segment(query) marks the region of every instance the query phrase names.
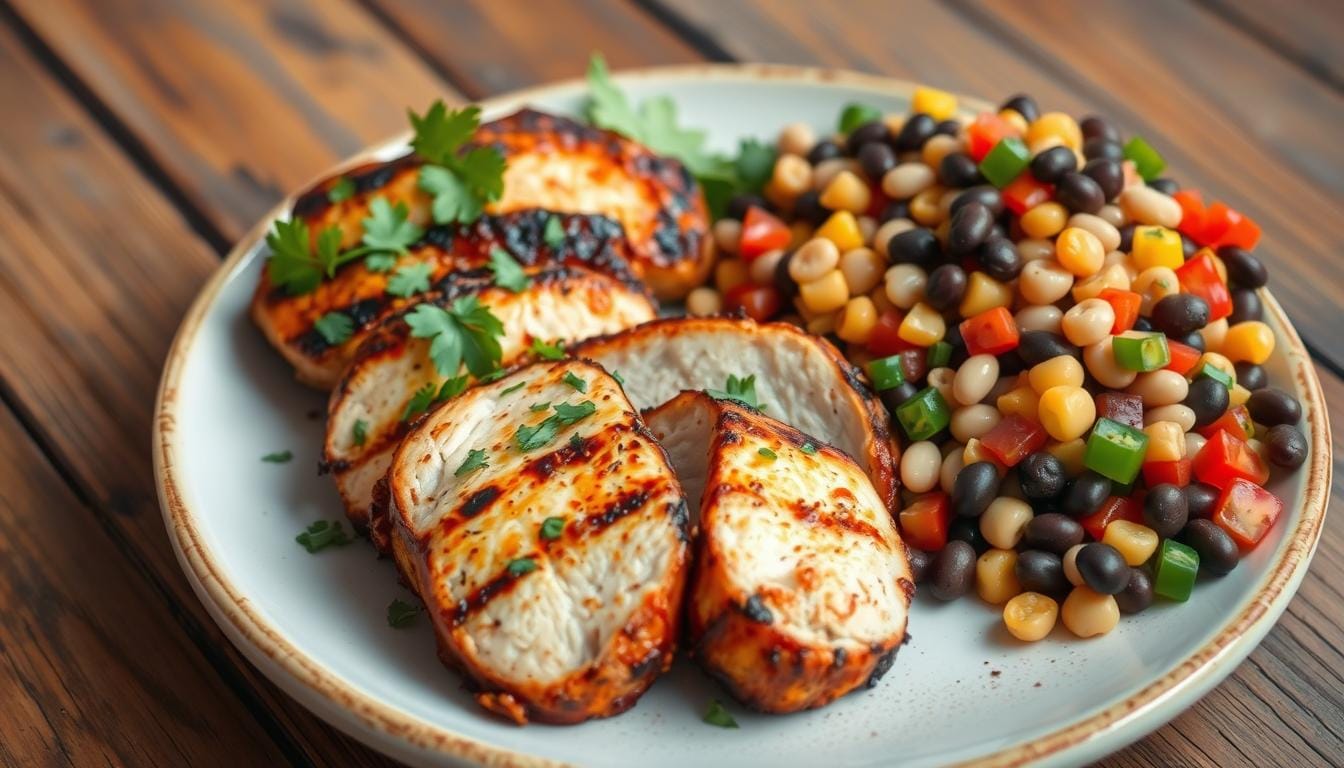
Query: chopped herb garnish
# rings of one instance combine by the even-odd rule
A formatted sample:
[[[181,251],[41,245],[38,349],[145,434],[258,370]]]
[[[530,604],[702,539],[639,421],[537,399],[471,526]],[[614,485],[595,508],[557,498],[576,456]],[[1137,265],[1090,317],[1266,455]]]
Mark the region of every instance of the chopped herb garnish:
[[[367,431],[368,425],[363,419],[357,419],[352,428],[352,438],[355,446],[362,446],[366,443],[367,437]]]
[[[448,110],[442,102],[436,100],[423,116],[408,112],[415,134],[411,142],[413,150],[428,162],[419,170],[419,187],[433,196],[431,212],[435,224],[468,223],[479,217],[486,203],[497,199],[502,195],[505,158],[496,147],[476,147],[463,154],[459,151],[469,142],[480,123],[480,108],[472,106],[459,110]]]
[[[526,385],[527,381],[521,381],[517,383],[509,386],[500,391],[501,396],[511,393],[520,389]]]
[[[477,379],[482,383],[491,383],[501,379],[508,374],[508,370],[504,368],[499,368]]]
[[[728,399],[744,403],[754,409],[763,411],[764,407],[758,404],[755,388],[755,374],[742,378],[729,374],[724,390],[706,390],[707,394],[716,399]]]
[[[758,449],[758,454],[768,459],[773,460],[777,459],[777,454],[771,449],[767,447],[762,447]]]
[[[705,723],[722,728],[736,729],[740,727],[735,720],[719,700],[712,700],[707,711],[702,718]]]
[[[577,453],[583,449],[583,441],[577,432],[571,434],[568,443],[568,447]]]
[[[507,569],[510,574],[516,576],[520,576],[536,570],[537,566],[535,560],[529,557],[512,559],[508,564]]]
[[[310,553],[315,553],[332,546],[345,546],[353,541],[345,531],[340,521],[324,521],[316,522],[307,527],[305,531],[296,536],[295,540],[300,544]]]
[[[406,298],[418,293],[422,293],[429,290],[432,265],[426,262],[422,262],[403,265],[398,268],[387,283],[386,292],[390,295],[402,298]]]
[[[362,247],[348,253],[364,252],[363,254],[378,252],[402,255],[406,253],[408,247],[420,239],[424,232],[423,228],[409,220],[409,208],[405,202],[390,203],[387,198],[380,196],[373,199],[370,204],[370,216],[363,220],[364,233],[362,239]]]
[[[547,410],[550,408],[550,402],[545,402],[543,403],[537,403],[530,406],[529,410],[533,412],[539,412]]]
[[[556,517],[552,516],[545,519],[542,524],[540,531],[540,535],[543,540],[557,540],[563,533],[566,523],[564,517]]]
[[[268,463],[287,463],[293,459],[293,453],[289,450],[275,452],[269,453],[263,456],[261,460]]]
[[[597,408],[592,401],[583,401],[576,404],[561,403],[554,406],[555,416],[559,418],[563,425],[573,424],[593,414]]]
[[[423,609],[422,607],[399,599],[394,599],[387,607],[387,622],[389,626],[400,629],[410,626]]]
[[[515,443],[520,451],[527,452],[545,446],[554,440],[561,427],[571,425],[593,414],[597,407],[590,400],[575,404],[560,403],[554,406],[554,413],[535,425],[519,427],[515,435]]]
[[[566,354],[564,346],[559,339],[549,342],[533,338],[530,349],[531,353],[542,359],[555,361],[563,359]]]
[[[610,374],[617,382],[619,384],[623,387],[625,383],[625,380],[617,370],[612,370]]]
[[[342,202],[351,198],[356,193],[356,187],[354,182],[350,178],[342,176],[338,179],[328,191],[327,195],[328,201],[334,204]]]
[[[427,303],[418,305],[405,318],[415,338],[431,339],[429,354],[439,374],[443,376],[455,375],[463,362],[472,375],[480,378],[498,369],[501,356],[500,338],[504,331],[502,323],[487,307],[481,306],[475,295],[456,299],[449,308]]]
[[[817,447],[810,442],[804,442],[800,449],[804,453],[810,455],[815,455],[818,451]]]
[[[427,411],[434,402],[438,387],[431,381],[415,391],[406,405],[400,420],[405,422],[418,415]]]
[[[332,277],[340,266],[358,256],[348,256],[340,252],[342,233],[336,226],[326,227],[318,233],[315,248],[311,242],[309,226],[302,218],[276,222],[265,238],[271,252],[267,265],[269,278],[275,284],[284,288],[291,295],[299,295],[311,292],[326,278]]]
[[[581,393],[586,393],[588,388],[588,383],[583,379],[574,374],[572,371],[567,371],[563,379],[564,382],[576,390]]]
[[[468,375],[464,374],[446,380],[435,397],[435,402],[440,402],[445,401],[462,393],[467,387],[469,379]]]
[[[322,315],[314,324],[314,330],[330,345],[334,346],[342,344],[350,338],[354,330],[354,321],[350,316],[344,313],[332,311]]]
[[[543,240],[548,247],[555,249],[562,245],[565,237],[564,229],[559,216],[553,215],[548,218],[543,235]]]
[[[474,471],[488,466],[486,459],[486,451],[479,449],[470,449],[466,457],[459,467],[455,470],[454,475],[459,477]]]
[[[494,274],[494,283],[512,292],[516,293],[525,289],[532,283],[525,273],[522,267],[508,252],[500,247],[491,248],[489,268]]]

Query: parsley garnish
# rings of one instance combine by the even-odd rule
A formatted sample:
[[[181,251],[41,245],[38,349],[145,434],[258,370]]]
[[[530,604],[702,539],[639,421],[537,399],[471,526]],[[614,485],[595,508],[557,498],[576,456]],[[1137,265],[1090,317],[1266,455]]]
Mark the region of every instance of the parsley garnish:
[[[266,235],[266,242],[272,253],[267,263],[270,278],[274,284],[284,287],[289,295],[299,295],[311,292],[326,278],[332,277],[341,265],[354,258],[341,253],[341,231],[333,226],[319,231],[314,248],[307,222],[299,218],[286,221],[276,221],[271,232]]]
[[[571,371],[567,371],[562,380],[567,384],[576,390],[581,393],[586,393],[588,388],[588,383],[584,380],[576,375]]]
[[[469,379],[468,375],[464,374],[446,380],[435,397],[435,402],[441,402],[447,400],[460,394],[466,389]]]
[[[566,355],[564,346],[559,338],[552,342],[546,342],[540,339],[533,338],[530,349],[531,353],[542,359],[555,361],[563,359]]]
[[[544,520],[540,529],[540,535],[543,540],[555,540],[561,537],[567,521],[562,517],[549,517]]]
[[[623,387],[625,383],[625,380],[617,370],[612,370],[610,374],[617,382],[619,384]]]
[[[816,446],[810,442],[804,442],[800,449],[804,454],[813,455],[817,454],[818,450]]]
[[[499,198],[503,191],[503,178],[506,162],[499,150],[493,147],[476,147],[464,155],[459,152],[471,138],[480,123],[480,108],[473,106],[450,111],[437,99],[422,117],[410,110],[409,115],[415,134],[410,146],[426,161],[419,174],[419,187],[433,196],[431,211],[435,224],[469,223],[480,216],[485,204]]]
[[[505,395],[511,393],[520,389],[525,386],[527,382],[523,381],[519,382],[506,388],[500,391],[500,395]]]
[[[393,205],[384,197],[380,196],[373,199],[370,205],[370,217],[363,219],[364,234],[362,240],[363,246],[347,253],[362,255],[378,252],[402,255],[406,253],[408,247],[420,239],[423,234],[423,228],[409,220],[409,210],[406,202],[399,202]]]
[[[550,402],[546,402],[544,403],[536,403],[530,406],[529,409],[532,412],[539,412],[547,410],[550,408]]]
[[[408,264],[399,267],[387,283],[386,292],[390,295],[402,298],[410,297],[411,295],[428,291],[430,284],[430,277],[433,267],[427,261],[418,263]]]
[[[338,179],[328,191],[327,195],[328,201],[334,204],[342,202],[351,198],[356,193],[356,187],[354,182],[347,177],[342,176]]]
[[[553,215],[548,218],[543,234],[543,241],[550,248],[555,249],[563,244],[565,236],[564,227],[560,220],[559,216]]]
[[[501,358],[499,338],[504,332],[501,322],[489,309],[480,305],[475,296],[458,298],[448,309],[432,304],[420,304],[405,317],[414,338],[432,339],[428,353],[440,376],[455,375],[464,361],[468,371],[478,379],[497,369]]]
[[[527,452],[545,446],[554,440],[561,427],[574,424],[593,414],[597,407],[590,401],[584,401],[577,404],[560,403],[554,406],[554,413],[535,425],[519,427],[515,435],[515,444],[520,451]]]
[[[527,288],[531,283],[520,264],[505,250],[495,246],[490,252],[490,259],[489,268],[494,274],[494,283],[515,293],[519,292]]]
[[[363,446],[367,439],[367,422],[361,419],[355,421],[352,430],[352,438],[355,446]]]
[[[578,452],[583,449],[583,441],[577,433],[571,433],[568,443],[568,447],[573,451]]]
[[[400,629],[410,626],[424,608],[398,599],[394,599],[387,607],[387,622],[389,626]]]
[[[773,460],[777,459],[777,454],[771,449],[767,447],[762,447],[758,449],[758,454],[768,459]]]
[[[537,566],[536,561],[529,557],[515,558],[508,563],[507,569],[510,574],[514,576],[520,576],[536,570]]]
[[[705,723],[722,728],[739,729],[739,725],[719,700],[712,700],[707,710],[702,719]]]
[[[755,389],[755,374],[742,378],[730,374],[727,378],[724,390],[705,390],[707,394],[716,399],[724,399],[733,400],[743,403],[756,410],[765,410],[758,402]]]
[[[272,463],[286,463],[292,460],[294,454],[289,450],[269,453],[260,458],[263,462]]]
[[[354,330],[354,321],[349,315],[339,312],[328,312],[320,317],[314,324],[314,330],[330,345],[334,346],[342,344],[350,338]]]
[[[341,521],[316,521],[294,538],[300,544],[310,553],[314,553],[331,546],[345,546],[353,541],[344,530]]]
[[[455,471],[454,475],[459,477],[474,471],[488,466],[486,459],[486,451],[479,449],[470,449],[464,460]]]
[[[405,407],[400,420],[404,422],[428,410],[435,400],[436,386],[433,382],[429,382],[419,389],[415,391]]]

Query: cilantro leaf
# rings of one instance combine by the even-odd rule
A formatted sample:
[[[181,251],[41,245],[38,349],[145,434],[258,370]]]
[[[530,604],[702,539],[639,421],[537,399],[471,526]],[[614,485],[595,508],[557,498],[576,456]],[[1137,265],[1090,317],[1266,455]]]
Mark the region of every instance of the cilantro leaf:
[[[323,520],[311,524],[302,532],[295,537],[296,542],[303,546],[310,554],[332,546],[345,546],[354,540],[344,531],[341,521],[327,521]]]
[[[494,283],[512,292],[517,293],[527,288],[532,283],[520,264],[505,250],[495,246],[490,252],[490,259],[489,268],[494,274]]]
[[[804,454],[811,455],[817,454],[818,450],[816,446],[810,442],[805,442],[800,449]]]
[[[453,160],[459,148],[471,138],[480,122],[480,109],[473,105],[463,109],[449,111],[441,100],[436,100],[422,117],[409,109],[408,116],[415,134],[411,142],[414,151],[430,163],[443,164]]]
[[[572,371],[567,371],[562,380],[580,393],[586,393],[588,388],[588,383],[583,379],[574,374]]]
[[[554,413],[535,425],[527,425],[520,427],[515,434],[515,443],[520,451],[527,452],[545,446],[554,440],[561,427],[571,425],[593,414],[597,407],[590,401],[584,401],[576,404],[559,403],[554,406]]]
[[[539,358],[553,361],[563,359],[566,355],[564,346],[559,339],[552,342],[546,342],[540,339],[534,338],[531,343],[530,352]]]
[[[717,700],[712,700],[707,710],[702,719],[705,723],[722,728],[735,729],[740,727],[721,702]]]
[[[289,450],[269,453],[260,458],[263,462],[272,463],[287,463],[293,459],[293,453]]]
[[[540,535],[543,540],[557,540],[562,534],[566,524],[565,518],[561,517],[554,516],[548,517],[544,520],[540,529]]]
[[[327,197],[330,203],[334,204],[342,202],[351,198],[356,192],[356,187],[354,182],[350,178],[342,176],[336,181],[327,192]]]
[[[431,339],[429,354],[440,376],[454,375],[464,362],[472,375],[479,378],[497,369],[502,355],[499,339],[503,334],[503,326],[488,308],[481,306],[475,296],[458,298],[448,309],[432,304],[420,304],[404,317],[415,338]]]
[[[462,155],[461,150],[472,137],[480,123],[480,110],[475,106],[449,111],[441,101],[436,101],[422,117],[411,111],[409,115],[415,134],[411,144],[415,152],[428,162],[420,170],[418,182],[420,188],[432,195],[431,213],[436,224],[473,221],[480,216],[486,202],[498,199],[502,195],[506,162],[501,152],[494,147],[476,147]]]
[[[340,253],[341,231],[333,226],[325,228],[318,233],[315,248],[307,222],[301,219],[293,219],[286,221],[276,221],[266,237],[267,244],[271,251],[267,264],[271,281],[277,285],[285,288],[290,295],[301,295],[313,291],[325,277],[333,276],[337,268],[350,259]]]
[[[677,156],[694,172],[701,170],[705,161],[702,151],[706,135],[704,131],[677,126],[677,112],[675,103],[669,96],[660,96],[643,102],[638,110],[643,127],[641,141],[661,153]]]
[[[757,450],[759,455],[770,460],[774,460],[777,458],[777,454],[771,449],[767,447],[762,447]]]
[[[395,273],[388,281],[385,292],[390,295],[402,298],[410,297],[411,295],[428,291],[430,284],[430,277],[432,270],[432,265],[426,262],[406,264],[398,268]]]
[[[482,205],[471,193],[466,183],[450,170],[440,166],[428,165],[421,168],[418,183],[420,188],[432,196],[431,213],[436,224],[468,223],[478,218],[482,211]]]
[[[500,395],[505,395],[518,390],[525,386],[527,382],[521,381],[517,383],[509,386],[500,391]]]
[[[410,626],[424,608],[395,598],[387,607],[387,622],[390,627],[401,629]]]
[[[564,243],[565,235],[564,227],[558,215],[552,215],[547,220],[543,234],[543,241],[550,248],[555,249],[559,247]]]
[[[445,401],[462,393],[467,387],[469,376],[464,374],[446,380],[435,397],[435,402],[440,402]]]
[[[428,410],[435,400],[437,388],[434,383],[430,382],[414,392],[404,409],[400,420],[404,422]]]
[[[506,160],[500,152],[493,147],[479,147],[469,151],[454,168],[455,172],[478,199],[488,201],[498,200],[502,196],[504,183],[503,177],[506,166]]]
[[[407,247],[420,239],[424,232],[423,228],[409,220],[409,210],[406,202],[399,202],[393,205],[383,195],[373,199],[370,205],[370,216],[363,221],[364,232],[362,242],[368,250],[391,252],[398,254],[406,254]]]
[[[595,413],[596,407],[592,401],[582,401],[576,404],[561,403],[554,406],[555,413],[554,418],[558,419],[563,426],[571,425]]]
[[[724,390],[705,390],[707,394],[716,399],[734,400],[743,403],[756,410],[765,410],[758,402],[755,387],[755,374],[742,378],[729,374]]]
[[[361,419],[357,419],[352,428],[352,440],[355,446],[363,446],[367,440],[367,432],[368,426],[367,422]]]
[[[625,382],[623,377],[618,370],[613,369],[610,373],[611,377],[619,384],[624,388]]]
[[[514,576],[520,576],[536,570],[537,566],[535,560],[529,557],[517,558],[510,561],[507,566],[508,572]]]
[[[624,92],[612,83],[604,57],[599,53],[595,53],[591,56],[586,77],[591,96],[587,110],[588,118],[594,125],[611,130],[636,140],[644,141],[642,121],[636,111],[630,104]]]
[[[372,252],[364,258],[364,264],[365,268],[372,272],[383,273],[390,271],[396,266],[398,259],[397,253],[381,252]]]
[[[542,403],[536,403],[528,407],[531,412],[539,412],[548,410],[550,407],[550,402],[546,402]]]
[[[754,138],[748,138],[739,142],[739,152],[734,164],[738,179],[745,191],[759,193],[772,176],[777,154],[775,148]]]
[[[314,324],[314,330],[330,345],[334,346],[342,344],[350,338],[354,330],[354,320],[348,315],[341,312],[328,312],[320,317]]]
[[[479,449],[470,449],[464,460],[455,471],[454,475],[459,477],[477,470],[488,466],[486,459],[486,451]]]

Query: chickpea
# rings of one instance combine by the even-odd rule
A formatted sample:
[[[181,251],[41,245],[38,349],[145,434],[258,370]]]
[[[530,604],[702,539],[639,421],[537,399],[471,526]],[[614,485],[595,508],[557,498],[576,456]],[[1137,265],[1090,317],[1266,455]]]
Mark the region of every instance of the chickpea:
[[[1166,369],[1137,374],[1135,380],[1126,390],[1130,394],[1139,395],[1143,400],[1145,407],[1157,407],[1175,405],[1183,402],[1188,394],[1189,383],[1185,377],[1173,371]]]
[[[901,458],[900,465],[901,484],[908,490],[914,493],[924,493],[930,491],[938,484],[941,465],[943,461],[936,444],[928,441],[918,441],[907,447]]]
[[[1061,328],[1065,337],[1074,345],[1084,347],[1098,342],[1108,337],[1114,326],[1116,317],[1112,305],[1104,300],[1095,298],[1080,301],[1063,314]]]
[[[889,268],[885,275],[885,288],[888,299],[897,307],[904,310],[908,310],[923,299],[928,274],[918,266],[911,264],[898,264]]]
[[[1065,600],[1061,610],[1061,618],[1066,628],[1079,637],[1085,638],[1103,635],[1114,629],[1119,620],[1119,609],[1114,597],[1098,593],[1086,586],[1077,586]]]
[[[887,172],[883,177],[881,186],[884,193],[893,200],[902,200],[909,199],[931,187],[936,183],[936,174],[933,168],[921,162],[910,162],[897,165]]]
[[[1105,339],[1085,347],[1083,352],[1084,362],[1089,372],[1102,386],[1117,390],[1126,388],[1135,381],[1137,373],[1123,368],[1116,362],[1113,351],[1112,336],[1108,335]]]
[[[1039,260],[1026,262],[1019,278],[1019,291],[1028,302],[1038,305],[1052,304],[1068,294],[1073,285],[1074,275],[1054,261]]]
[[[781,155],[793,155],[801,157],[805,157],[816,143],[816,136],[811,126],[800,122],[795,122],[787,125],[783,128],[777,141],[777,146]]]
[[[985,404],[976,404],[962,407],[953,412],[949,426],[951,433],[956,440],[965,443],[973,439],[982,437],[998,424],[1002,417],[999,411],[993,406]]]
[[[817,280],[838,267],[840,256],[839,250],[831,240],[824,238],[813,238],[802,245],[794,254],[787,265],[790,278],[800,285]]]
[[[1015,322],[1020,332],[1033,331],[1044,331],[1056,334],[1061,332],[1063,312],[1058,308],[1052,305],[1032,305],[1019,310],[1015,316]]]
[[[991,354],[979,354],[970,357],[960,366],[953,380],[953,394],[956,402],[968,405],[979,403],[985,398],[998,380],[999,368],[997,357]]]

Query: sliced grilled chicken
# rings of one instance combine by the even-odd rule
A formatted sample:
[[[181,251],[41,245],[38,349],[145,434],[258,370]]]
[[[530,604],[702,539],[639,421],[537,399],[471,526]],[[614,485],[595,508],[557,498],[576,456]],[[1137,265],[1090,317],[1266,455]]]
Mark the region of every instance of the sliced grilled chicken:
[[[695,566],[687,601],[690,643],[697,660],[742,702],[761,711],[780,713],[820,707],[865,684],[871,687],[887,671],[906,635],[908,609],[915,589],[905,546],[886,507],[861,469],[844,453],[754,410],[696,392],[683,394],[646,414],[647,423],[667,450],[692,504],[701,488]]]
[[[640,290],[640,283],[629,267],[630,247],[618,222],[601,216],[575,214],[559,215],[534,209],[483,217],[470,225],[434,228],[398,262],[399,267],[422,263],[430,265],[430,291],[399,299],[386,292],[393,272],[374,272],[359,261],[348,263],[310,293],[292,297],[286,290],[271,285],[265,271],[252,302],[252,316],[268,339],[295,368],[298,379],[321,389],[332,388],[365,337],[383,318],[434,293],[451,292],[458,271],[478,269],[489,263],[491,251],[499,247],[525,267],[556,263],[588,266],[604,272]],[[343,343],[331,344],[315,327],[319,319],[330,313],[340,313],[352,320],[353,332]],[[557,219],[564,238],[547,240],[546,231],[552,217]]]
[[[463,673],[481,706],[514,720],[571,723],[624,712],[672,662],[688,561],[687,504],[665,455],[613,378],[594,365],[577,360],[529,365],[496,382],[471,389],[425,418],[399,447],[388,472],[387,489],[393,516],[393,551],[399,572],[428,605],[442,660]]]
[[[682,390],[725,389],[727,376],[755,376],[755,393],[767,414],[838,447],[862,465],[885,504],[894,511],[897,499],[896,458],[898,454],[884,407],[863,381],[860,373],[830,343],[783,322],[760,324],[748,319],[716,317],[708,318],[672,318],[653,321],[627,331],[583,342],[575,347],[575,355],[593,360],[621,375],[636,406],[644,410],[668,401]]]
[[[412,338],[404,318],[409,309],[389,317],[370,333],[330,399],[323,461],[325,468],[333,474],[349,517],[357,530],[367,531],[378,550],[387,553],[387,517],[371,512],[374,483],[384,476],[394,448],[411,427],[405,418],[409,401],[423,387],[443,385],[428,355],[429,340]],[[518,293],[493,285],[490,271],[456,272],[430,302],[446,307],[462,296],[473,295],[500,320],[505,332],[500,340],[502,365],[508,366],[526,356],[533,340],[574,340],[627,328],[654,317],[655,308],[646,294],[598,271],[576,266],[555,265],[530,269],[531,285]]]

